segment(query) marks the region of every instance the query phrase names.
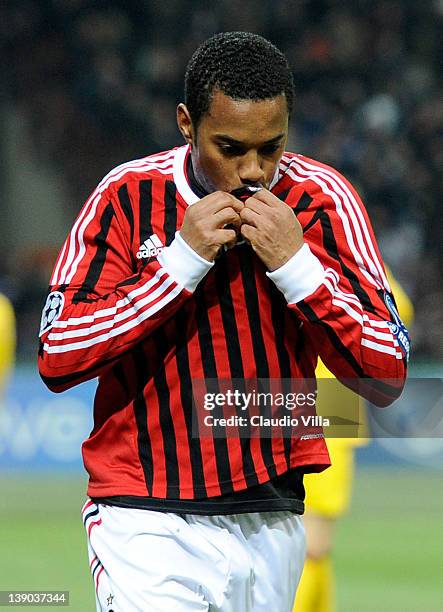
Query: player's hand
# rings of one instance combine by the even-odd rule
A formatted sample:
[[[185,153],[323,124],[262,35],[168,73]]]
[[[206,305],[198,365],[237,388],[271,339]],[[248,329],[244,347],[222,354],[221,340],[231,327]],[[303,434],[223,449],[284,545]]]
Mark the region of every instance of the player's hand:
[[[246,200],[244,208],[240,212],[241,224],[241,234],[251,245],[253,249],[270,271],[273,271],[285,264],[303,245],[303,232],[300,224],[290,207],[266,189],[262,189]]]
[[[223,244],[228,247],[233,246],[237,240],[237,235],[240,231],[241,220],[239,214],[244,207],[243,203],[232,195],[218,190],[206,196],[196,203],[187,208],[180,232],[181,236],[193,250],[202,257],[210,262],[214,260]]]

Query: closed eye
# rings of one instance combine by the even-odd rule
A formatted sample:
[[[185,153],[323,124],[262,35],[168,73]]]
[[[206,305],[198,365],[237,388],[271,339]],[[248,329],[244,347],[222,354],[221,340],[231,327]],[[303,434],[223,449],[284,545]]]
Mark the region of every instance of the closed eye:
[[[220,144],[219,147],[223,154],[230,157],[241,156],[245,154],[246,150],[242,147],[237,145],[225,144]],[[271,155],[278,151],[281,145],[279,143],[275,144],[271,144],[263,146],[259,150],[259,154],[267,156],[267,155]]]
[[[234,145],[222,144],[218,146],[220,147],[220,149],[224,155],[231,157],[243,155],[245,151],[240,146]]]
[[[281,145],[279,144],[269,144],[271,145],[266,145],[260,149],[260,153],[264,155],[269,155],[274,153],[279,150],[279,149]]]

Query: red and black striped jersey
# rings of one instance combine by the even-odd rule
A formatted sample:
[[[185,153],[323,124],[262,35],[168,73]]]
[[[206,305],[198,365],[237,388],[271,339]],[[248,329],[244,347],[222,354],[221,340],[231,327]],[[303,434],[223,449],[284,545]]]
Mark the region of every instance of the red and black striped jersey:
[[[97,376],[99,381],[94,403],[94,428],[82,447],[84,460],[90,478],[88,494],[97,497],[125,495],[175,499],[196,499],[233,493],[264,483],[296,467],[319,471],[330,463],[323,438],[230,438],[192,437],[192,382],[197,379],[280,379],[313,378],[318,355],[339,379],[391,380],[379,385],[378,402],[386,405],[399,396],[405,380],[406,358],[395,327],[396,320],[385,298],[391,292],[367,214],[354,188],[335,170],[301,155],[284,154],[271,184],[271,191],[291,207],[304,229],[304,238],[317,265],[315,287],[307,295],[295,285],[309,285],[309,268],[306,283],[300,270],[291,290],[291,268],[270,273],[246,243],[224,252],[193,290],[185,288],[165,264],[161,254],[174,243],[187,208],[199,199],[188,180],[186,167],[189,151],[188,145],[121,165],[104,178],[85,203],[56,261],[42,318],[39,369],[45,383],[56,392]],[[278,274],[288,276],[279,283]]]

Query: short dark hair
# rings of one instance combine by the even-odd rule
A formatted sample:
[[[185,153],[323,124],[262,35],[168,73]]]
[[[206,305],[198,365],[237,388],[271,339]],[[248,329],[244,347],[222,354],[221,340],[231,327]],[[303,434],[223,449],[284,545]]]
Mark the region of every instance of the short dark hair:
[[[285,55],[269,41],[259,35],[247,32],[223,32],[215,35],[207,40],[194,52],[187,66],[185,78],[185,102],[194,125],[197,126],[201,118],[209,109],[214,90],[219,90],[234,99],[257,101],[272,98],[284,94],[286,98],[288,113],[291,114],[294,94],[294,89],[292,73]]]

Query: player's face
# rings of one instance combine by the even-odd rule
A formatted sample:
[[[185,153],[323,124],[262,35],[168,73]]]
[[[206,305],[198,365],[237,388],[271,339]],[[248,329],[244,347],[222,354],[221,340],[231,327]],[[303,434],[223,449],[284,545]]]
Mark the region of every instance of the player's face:
[[[228,192],[248,184],[258,183],[268,188],[284,150],[288,133],[288,115],[286,99],[284,95],[260,101],[240,100],[233,99],[219,91],[215,91],[207,113],[202,117],[196,131],[193,125],[186,107],[179,104],[178,113],[178,121],[180,130],[190,144],[193,167],[196,178],[205,190],[209,192],[219,190]]]

